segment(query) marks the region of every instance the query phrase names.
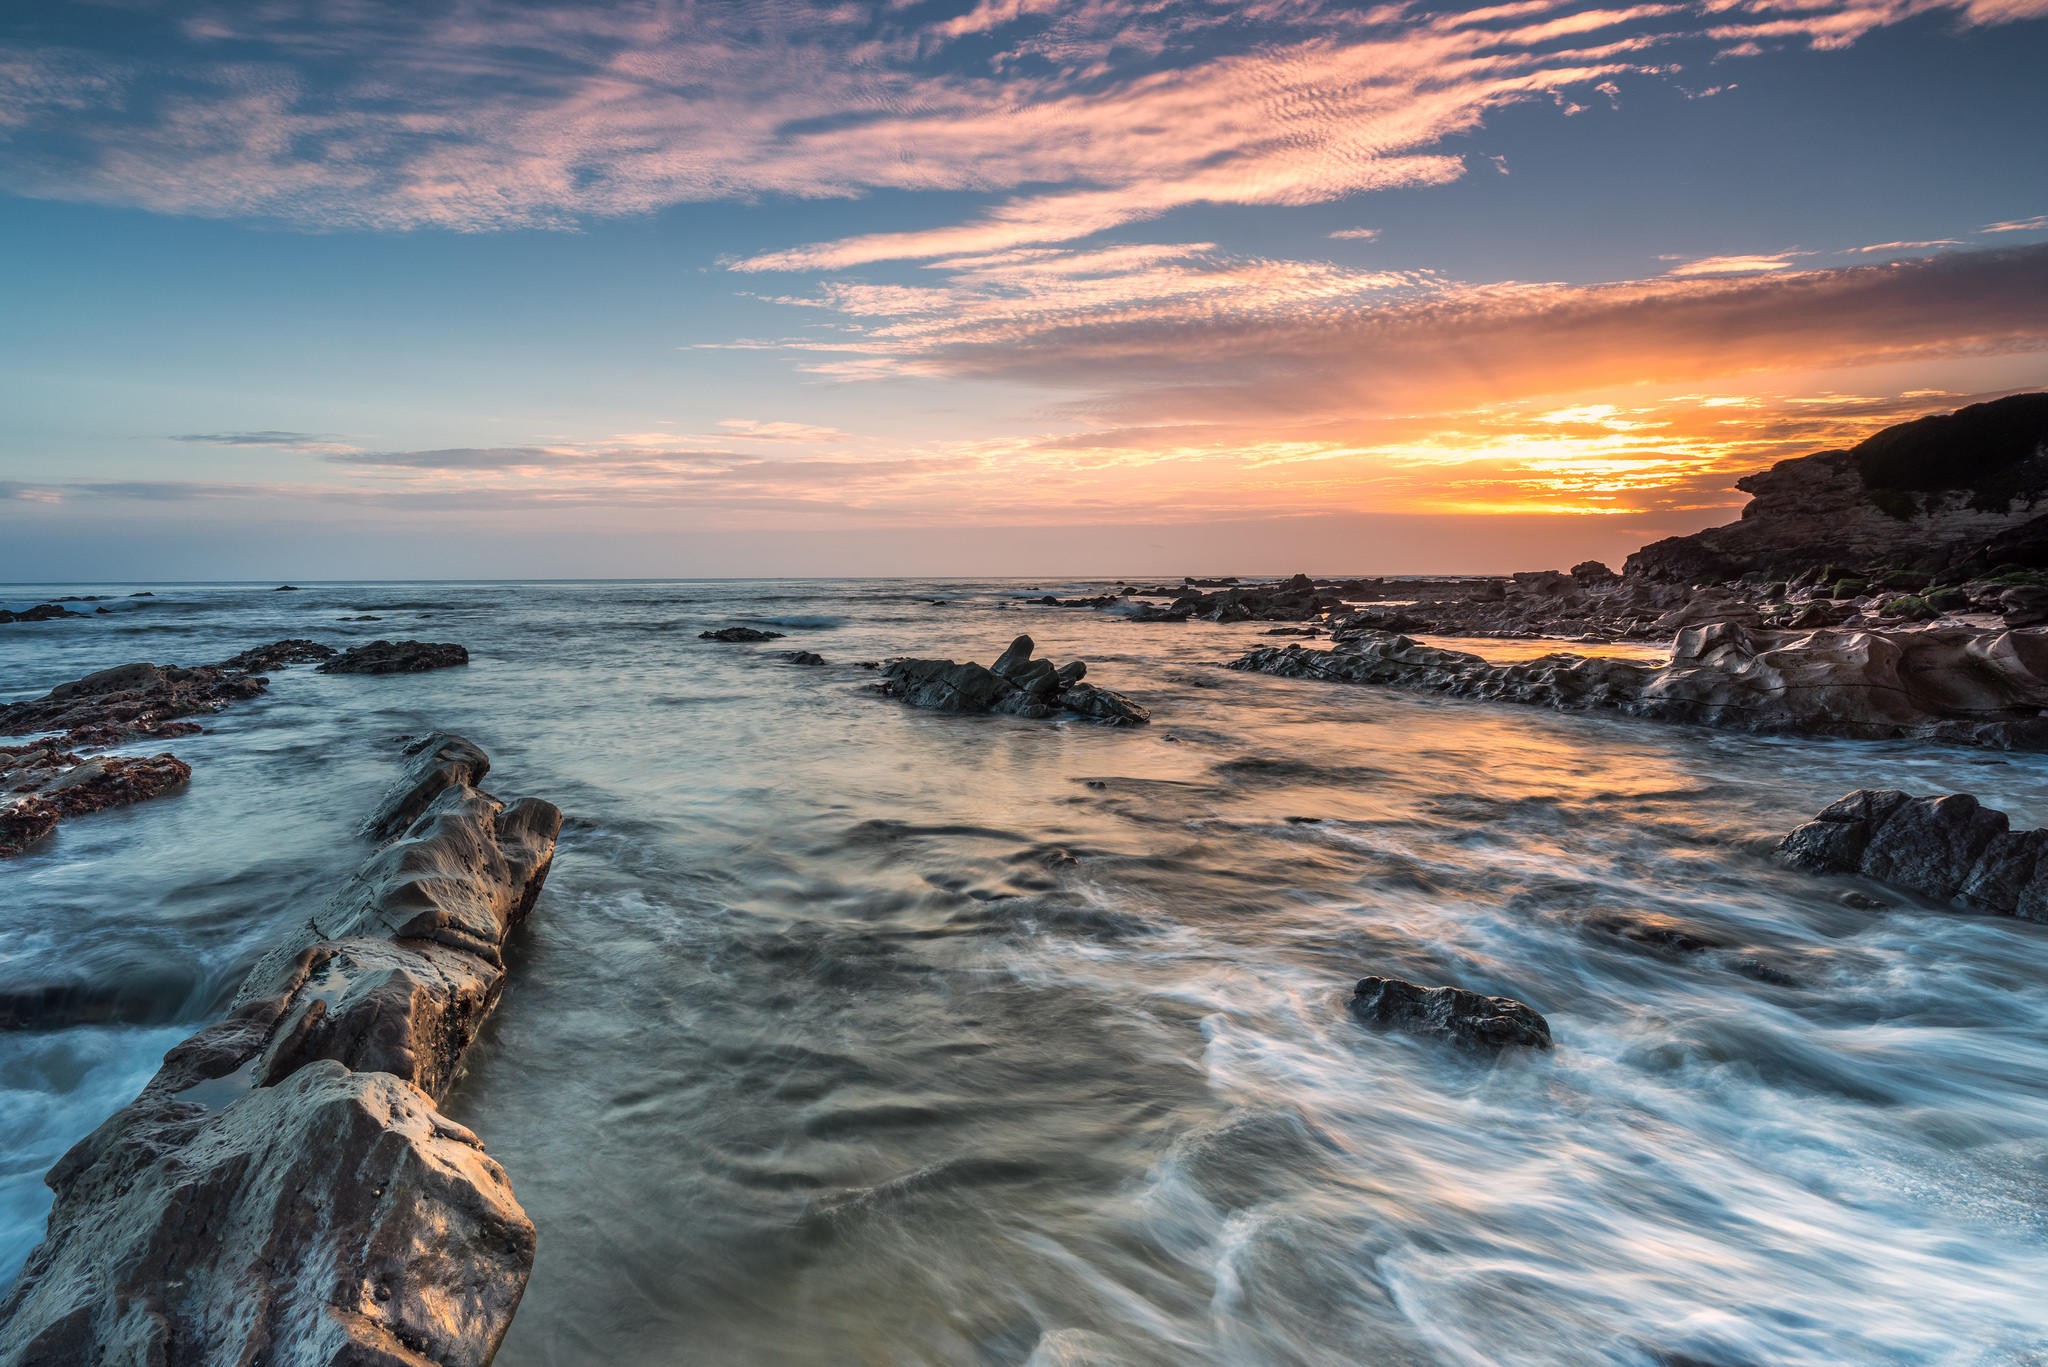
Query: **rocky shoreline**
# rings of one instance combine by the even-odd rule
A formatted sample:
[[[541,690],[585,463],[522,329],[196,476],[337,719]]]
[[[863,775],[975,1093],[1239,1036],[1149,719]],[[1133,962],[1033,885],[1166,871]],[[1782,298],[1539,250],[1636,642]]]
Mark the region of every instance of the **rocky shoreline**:
[[[1045,658],[1032,659],[1035,644],[1029,635],[1019,635],[991,666],[936,659],[897,659],[884,664],[878,690],[920,709],[959,713],[990,713],[1042,719],[1064,714],[1113,726],[1144,724],[1150,720],[1149,711],[1122,694],[1083,682],[1087,665],[1079,660],[1060,667]]]
[[[407,747],[408,769],[364,825],[382,843],[330,901],[279,936],[245,982],[228,1017],[175,1047],[139,1097],[66,1154],[46,1180],[57,1195],[45,1238],[0,1306],[0,1365],[105,1362],[371,1363],[482,1367],[495,1353],[531,1273],[536,1236],[501,1170],[472,1134],[437,1110],[505,980],[504,941],[531,911],[551,864],[562,813],[537,798],[504,803],[475,786],[490,768],[484,752],[458,736],[436,734]]]

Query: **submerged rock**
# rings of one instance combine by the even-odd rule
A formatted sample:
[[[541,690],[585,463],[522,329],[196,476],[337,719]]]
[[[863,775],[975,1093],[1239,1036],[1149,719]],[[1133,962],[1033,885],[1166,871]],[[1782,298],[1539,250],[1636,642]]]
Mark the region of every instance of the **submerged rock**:
[[[1078,661],[1056,668],[1048,659],[1033,659],[1034,641],[1027,635],[1019,635],[991,667],[936,659],[899,659],[886,665],[878,689],[915,707],[947,712],[1002,713],[1043,720],[1063,712],[1110,725],[1138,724],[1150,721],[1149,711],[1123,695],[1082,682],[1087,665]]]
[[[699,633],[699,639],[731,643],[763,642],[783,638],[784,633],[741,626],[734,626]]]
[[[414,673],[468,664],[469,655],[465,647],[452,643],[432,643],[413,640],[393,641],[378,640],[350,649],[316,666],[317,672],[335,674],[371,674]]]
[[[1842,736],[1861,739],[1915,738],[2014,749],[2048,749],[2048,634],[1941,625],[1881,632],[1856,630],[1768,631],[1727,622],[1680,631],[1668,665],[1559,653],[1511,664],[1492,664],[1475,655],[1423,645],[1405,636],[1379,631],[1350,632],[1326,652],[1293,645],[1253,650],[1228,666],[1240,670],[1391,686],[1488,700],[1530,703],[1568,710],[1609,709],[1640,717],[1762,732]]]
[[[2012,831],[2005,813],[1983,807],[1968,793],[1915,798],[1899,790],[1858,790],[1835,802],[1786,836],[1775,852],[1782,863],[1808,872],[1858,874],[1972,909],[2048,923],[2048,830]]]
[[[1358,981],[1348,1005],[1352,1015],[1362,1023],[1379,1028],[1443,1037],[1469,1047],[1499,1049],[1514,1045],[1545,1049],[1553,1047],[1547,1020],[1526,1004],[1511,998],[1487,996],[1451,986],[1425,987],[1401,979],[1369,976]]]
[[[786,652],[783,658],[790,663],[803,666],[823,666],[826,662],[823,657],[813,652],[807,651],[792,651]]]
[[[293,923],[251,973],[227,1018],[172,1049],[143,1094],[66,1154],[46,1179],[56,1194],[47,1234],[0,1305],[0,1367],[99,1362],[389,1364],[483,1367],[493,1357],[531,1271],[536,1236],[501,1170],[472,1134],[436,1109],[504,978],[503,941],[531,909],[548,872],[561,813],[531,799],[507,805],[475,788],[458,762],[423,766],[443,784],[399,837],[373,854],[328,905]],[[395,811],[419,797],[419,762],[381,809]],[[439,736],[420,755],[475,751],[459,737]]]

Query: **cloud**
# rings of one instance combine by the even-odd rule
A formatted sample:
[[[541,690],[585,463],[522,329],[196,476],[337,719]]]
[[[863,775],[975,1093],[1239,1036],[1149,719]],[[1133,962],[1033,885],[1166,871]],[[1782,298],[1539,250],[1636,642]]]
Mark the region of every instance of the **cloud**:
[[[1980,231],[1992,233],[2048,231],[2048,215],[2039,215],[2031,218],[2001,221],[1984,226]]]
[[[254,431],[183,434],[169,437],[174,441],[223,447],[263,448],[324,455],[352,453],[361,448],[332,436],[288,431],[266,430]]]
[[[1773,254],[1731,255],[1702,258],[1671,268],[1666,274],[1682,277],[1751,274],[1787,270],[1791,268],[1793,257],[1807,254],[1788,251]]]
[[[1331,240],[1354,240],[1369,241],[1378,238],[1381,234],[1381,230],[1376,228],[1361,228],[1336,230],[1327,235]]]

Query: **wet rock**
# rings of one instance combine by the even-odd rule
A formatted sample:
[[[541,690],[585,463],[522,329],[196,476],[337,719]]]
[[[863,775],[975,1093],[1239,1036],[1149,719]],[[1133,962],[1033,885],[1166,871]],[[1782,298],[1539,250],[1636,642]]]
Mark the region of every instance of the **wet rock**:
[[[2048,923],[2048,830],[2011,831],[2006,814],[1981,806],[1971,794],[1914,798],[1899,790],[1856,790],[1788,834],[1776,849],[1777,859],[1791,867],[1813,873],[1857,874],[1898,886],[1930,898],[1982,911]]]
[[[278,586],[274,591],[280,592],[291,591],[301,591],[299,587],[287,584]]]
[[[878,689],[915,707],[947,712],[1010,714],[1041,720],[1065,713],[1110,725],[1139,724],[1150,720],[1148,711],[1125,696],[1081,681],[1087,666],[1077,661],[1056,669],[1048,659],[1033,659],[1034,643],[1027,634],[1016,638],[991,667],[936,659],[902,659],[888,663]]]
[[[20,783],[21,767],[10,772],[15,791],[0,807],[0,859],[13,858],[49,834],[61,820],[157,797],[189,781],[191,767],[168,753],[149,757],[97,756],[51,772],[53,776],[31,786]]]
[[[810,651],[791,651],[784,654],[783,658],[790,663],[803,666],[823,666],[826,662],[822,656]]]
[[[18,612],[0,610],[0,624],[23,622],[38,622],[71,617],[82,617],[88,615],[67,609],[56,603],[46,603]]]
[[[730,643],[762,642],[783,638],[784,633],[740,626],[734,626],[699,633],[699,639]]]
[[[2011,749],[2048,749],[2048,634],[1944,625],[1889,631],[1769,631],[1726,622],[1679,632],[1668,665],[1559,653],[1512,664],[1492,664],[1475,655],[1423,645],[1405,636],[1383,632],[1348,632],[1328,652],[1293,646],[1257,649],[1230,663],[1231,669],[1400,687],[1489,700],[1530,703],[1568,710],[1609,709],[1636,716],[1768,733],[1828,735],[1862,739],[1916,738]]]
[[[479,786],[491,767],[489,757],[481,748],[454,733],[436,732],[408,743],[402,752],[409,761],[403,775],[389,787],[361,828],[361,833],[379,842],[397,836],[413,823],[436,797],[451,788]]]
[[[1997,598],[1997,607],[2007,626],[2017,628],[2033,627],[2048,624],[2048,587],[2023,585],[2004,590]]]
[[[468,664],[469,654],[465,647],[452,643],[430,643],[413,640],[391,641],[380,640],[350,649],[316,666],[317,672],[332,674],[358,674],[375,675],[422,672]]]
[[[506,805],[469,783],[461,763],[430,768],[446,782],[399,837],[372,855],[335,898],[278,939],[250,975],[227,1018],[172,1049],[142,1094],[65,1155],[47,1179],[56,1195],[47,1234],[0,1305],[0,1367],[107,1362],[361,1363],[484,1367],[495,1353],[530,1275],[536,1235],[499,1168],[472,1133],[442,1116],[435,1104],[457,1074],[465,1050],[503,985],[503,941],[530,911],[546,876],[561,818],[558,809],[531,799]],[[444,736],[440,748],[466,754],[467,742]]]
[[[269,686],[256,670],[271,667],[296,650],[327,650],[313,642],[287,641],[249,651],[220,664],[187,668],[138,662],[102,670],[57,687],[41,698],[0,706],[0,736],[64,731],[69,745],[110,745],[131,737],[191,734],[200,728],[173,719],[217,711],[229,703],[256,697]]]
[[[1373,1027],[1441,1037],[1469,1047],[1496,1050],[1515,1045],[1544,1049],[1553,1047],[1547,1020],[1527,1005],[1512,998],[1486,996],[1451,986],[1425,987],[1400,979],[1369,976],[1358,981],[1348,1006],[1353,1018]]]
[[[271,672],[298,663],[324,661],[339,654],[334,647],[303,638],[293,638],[250,649],[220,663],[221,668],[256,674]]]

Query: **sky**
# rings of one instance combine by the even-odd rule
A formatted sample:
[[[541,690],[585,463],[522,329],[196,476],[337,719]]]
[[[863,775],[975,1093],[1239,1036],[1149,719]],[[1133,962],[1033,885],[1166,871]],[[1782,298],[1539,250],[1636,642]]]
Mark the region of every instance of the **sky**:
[[[1646,541],[1732,519],[1740,474],[1926,413],[2048,382],[2048,0],[1726,0],[1608,5],[1529,0],[1472,8],[1277,0],[887,0],[880,3],[274,0],[237,4],[56,0],[0,7],[0,580],[889,574],[1037,576],[1496,572],[1620,558]]]

